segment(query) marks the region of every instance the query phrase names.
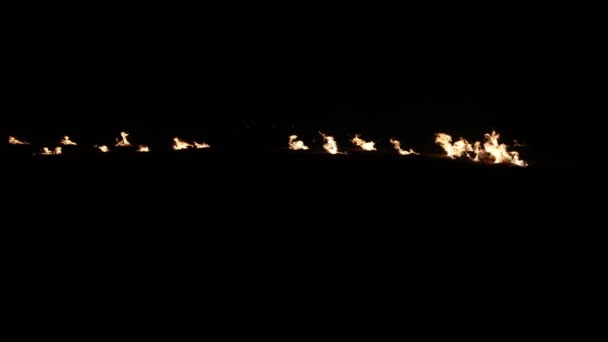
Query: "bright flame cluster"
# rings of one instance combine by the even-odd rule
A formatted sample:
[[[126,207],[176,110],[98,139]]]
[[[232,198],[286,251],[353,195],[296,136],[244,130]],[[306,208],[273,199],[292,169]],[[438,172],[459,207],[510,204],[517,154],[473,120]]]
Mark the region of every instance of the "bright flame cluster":
[[[335,137],[319,132],[324,140],[323,148],[329,153],[333,155],[340,154],[345,154],[344,152],[340,152]],[[376,143],[372,141],[364,141],[357,133],[351,141],[353,145],[358,147],[365,151],[374,152],[372,151],[377,151]],[[292,150],[309,150],[309,148],[303,141],[299,141],[297,135],[291,135],[289,139],[289,148]],[[399,154],[404,156],[409,155],[420,155],[412,149],[408,151],[401,149],[401,143],[397,140],[391,138],[390,141]]]
[[[211,147],[211,146],[205,143],[198,143],[195,141],[191,144],[187,142],[183,141],[180,138],[176,137],[172,140],[174,141],[173,148],[175,151],[190,149],[190,148],[201,149],[206,149]]]
[[[518,152],[514,151],[509,151],[507,145],[499,143],[500,134],[494,131],[484,135],[485,141],[483,144],[478,141],[473,144],[469,143],[466,139],[461,138],[455,143],[450,135],[443,133],[437,133],[435,142],[443,148],[449,158],[455,159],[464,156],[476,162],[482,162],[498,164],[510,164],[522,167],[526,167],[528,165],[525,161],[521,160]]]
[[[507,145],[499,142],[500,135],[495,131],[484,135],[484,142],[477,141],[472,144],[464,138],[454,141],[451,135],[438,132],[435,136],[435,143],[442,147],[448,158],[454,159],[463,157],[479,163],[508,164],[523,167],[528,166],[517,151],[510,151]],[[211,145],[194,141],[190,143],[175,136],[172,147],[176,151],[191,149],[209,149]],[[326,152],[333,155],[346,153],[339,150],[336,139],[332,136],[319,132],[323,139],[323,147]],[[375,141],[364,141],[358,133],[352,138],[351,143],[362,150],[371,152],[377,150]],[[311,149],[296,135],[290,135],[288,143],[289,149],[295,151],[303,151]],[[400,141],[390,138],[389,140],[398,154],[403,156],[420,154],[411,149],[407,150],[402,149]],[[121,131],[120,138],[116,139],[115,147],[131,147],[132,143],[128,140],[129,134]],[[39,155],[62,155],[62,147],[53,148],[43,147]],[[13,145],[29,145],[29,143],[9,135],[8,144]],[[65,136],[58,143],[64,146],[78,146],[76,142],[72,141],[69,136]],[[94,145],[94,148],[103,153],[111,152],[107,145]],[[136,152],[145,153],[151,151],[147,145],[137,145]],[[516,142],[514,146],[526,146]]]

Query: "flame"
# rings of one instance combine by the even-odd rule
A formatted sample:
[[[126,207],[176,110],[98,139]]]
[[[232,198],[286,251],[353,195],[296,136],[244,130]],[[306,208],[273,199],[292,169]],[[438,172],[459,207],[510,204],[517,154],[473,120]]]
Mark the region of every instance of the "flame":
[[[63,145],[68,145],[75,146],[78,144],[70,140],[69,136],[64,136],[63,140],[59,143]]]
[[[357,146],[361,147],[363,150],[368,151],[376,151],[375,144],[374,142],[367,142],[364,140],[360,139],[360,136],[358,135],[354,135],[356,136],[352,139],[352,143]]]
[[[463,138],[452,144],[452,137],[443,133],[436,134],[436,143],[440,145],[446,152],[448,156],[453,159],[457,157],[466,156],[475,162],[489,162],[497,164],[510,164],[522,167],[526,167],[528,165],[525,161],[521,160],[518,152],[514,151],[508,151],[508,145],[497,142],[501,135],[494,131],[490,134],[484,134],[486,142],[482,144],[479,140],[472,145]],[[474,154],[473,158],[470,153]]]
[[[179,139],[179,138],[176,137],[173,139],[174,141],[173,149],[177,151],[178,150],[183,150],[194,147],[190,144]]]
[[[518,152],[514,151],[509,152],[507,144],[499,144],[498,140],[501,135],[494,131],[490,134],[486,133],[485,136],[486,142],[483,144],[485,152],[493,157],[495,164],[499,164],[503,163],[516,165],[522,167],[526,167],[527,165],[526,161],[521,160]]]
[[[150,152],[150,148],[148,146],[140,145],[137,150],[137,152],[144,153]]]
[[[289,148],[292,150],[309,150],[309,147],[305,145],[303,141],[301,141],[297,140],[298,136],[296,135],[291,135],[289,138]]]
[[[395,150],[397,150],[400,155],[410,155],[414,154],[415,155],[419,155],[419,153],[417,153],[412,149],[411,149],[408,151],[402,150],[400,141],[390,138],[390,143],[394,146]]]
[[[478,162],[480,162],[480,157],[484,152],[484,151],[481,146],[481,144],[478,140],[476,143],[475,141],[473,148],[473,153],[475,154],[475,158],[474,156],[473,161]]]
[[[94,147],[98,149],[102,152],[105,153],[109,152],[109,148],[105,145],[99,146],[95,145]]]
[[[14,145],[29,145],[29,143],[24,141],[21,141],[16,138],[12,136],[9,136],[9,144]]]
[[[453,158],[460,157],[467,152],[473,152],[474,150],[472,146],[466,139],[462,138],[453,144],[452,143],[452,137],[444,133],[437,133],[435,142],[441,146],[446,152],[449,158]]]
[[[319,133],[323,136],[325,143],[323,146],[326,151],[333,155],[339,154],[338,147],[334,137],[326,135],[320,132]]]
[[[211,147],[211,146],[205,143],[204,142],[200,144],[195,141],[194,144],[195,148],[198,149],[206,149]]]
[[[62,153],[62,149],[61,147],[57,147],[53,150],[48,149],[50,148],[44,147],[43,146],[42,152],[39,154],[44,155],[61,155]]]
[[[127,138],[129,135],[129,134],[125,132],[121,132],[120,135],[121,135],[121,139],[117,139],[117,144],[114,146],[121,147],[127,147],[131,146],[131,144],[128,140]]]

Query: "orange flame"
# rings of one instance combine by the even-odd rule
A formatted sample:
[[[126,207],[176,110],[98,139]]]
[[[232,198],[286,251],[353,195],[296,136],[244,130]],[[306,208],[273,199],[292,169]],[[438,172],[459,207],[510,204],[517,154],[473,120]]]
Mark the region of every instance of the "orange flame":
[[[144,153],[150,152],[150,148],[148,146],[140,145],[137,150],[137,152]]]
[[[117,139],[117,144],[114,146],[121,147],[127,147],[131,146],[131,144],[128,140],[127,138],[129,135],[129,134],[125,132],[121,132],[120,135],[121,135],[121,139]]]
[[[177,137],[176,136],[173,140],[174,142],[173,149],[177,151],[178,150],[183,150],[188,149],[193,147],[193,145],[181,140]]]
[[[292,150],[309,150],[309,147],[305,145],[303,141],[298,140],[297,141],[298,137],[297,135],[291,135],[289,138],[289,148]]]
[[[62,153],[62,149],[61,147],[57,147],[53,150],[48,149],[50,148],[44,147],[43,146],[42,152],[39,154],[44,155],[61,155]]]
[[[397,150],[400,155],[410,155],[414,154],[415,155],[419,155],[419,153],[417,153],[412,149],[411,149],[408,151],[402,150],[400,141],[390,138],[390,143],[394,146],[395,150]]]
[[[492,156],[494,160],[494,163],[499,164],[503,163],[517,165],[515,166],[526,167],[527,165],[526,161],[521,160],[518,152],[514,151],[509,152],[507,144],[499,144],[498,139],[500,138],[500,134],[499,134],[494,131],[490,134],[486,133],[485,136],[486,141],[483,146],[486,153]]]
[[[69,146],[67,145],[75,146],[78,144],[70,140],[69,136],[64,136],[63,140],[61,140],[60,144],[62,145]]]
[[[16,138],[12,136],[9,136],[9,144],[14,145],[29,145],[29,143],[24,141],[21,141]]]
[[[474,152],[473,148],[469,142],[466,139],[462,138],[453,144],[452,143],[452,137],[444,133],[437,133],[435,142],[441,146],[446,152],[448,157],[452,159],[457,157],[461,157],[463,154],[466,155],[466,152]]]
[[[105,145],[99,146],[95,145],[94,147],[98,149],[103,153],[107,153],[109,152],[109,148]]]
[[[352,139],[352,143],[366,151],[376,151],[375,144],[374,142],[366,142],[365,140],[361,139],[360,140],[360,135],[354,135],[356,136]]]
[[[204,143],[200,143],[200,144],[195,141],[194,140],[194,145],[196,149],[206,149],[211,147],[210,145],[203,142]]]
[[[325,143],[323,146],[325,150],[329,153],[333,155],[339,154],[338,147],[334,137],[326,135],[320,132],[319,133],[323,136]]]
[[[510,164],[522,167],[526,167],[528,165],[525,161],[521,160],[518,152],[514,151],[508,151],[508,145],[498,143],[500,135],[494,131],[490,134],[484,135],[486,142],[482,144],[479,140],[472,145],[463,138],[452,144],[452,137],[443,133],[436,134],[436,143],[440,145],[446,152],[448,157],[453,159],[464,155],[475,162],[489,162],[497,164]],[[474,158],[468,153],[474,153]]]

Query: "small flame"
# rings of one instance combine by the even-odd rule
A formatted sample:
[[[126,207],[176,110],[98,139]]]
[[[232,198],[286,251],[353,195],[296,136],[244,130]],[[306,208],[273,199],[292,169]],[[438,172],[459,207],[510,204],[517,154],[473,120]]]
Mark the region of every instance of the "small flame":
[[[16,138],[12,136],[10,136],[9,139],[9,144],[14,145],[29,145],[29,143],[24,141],[21,141]]]
[[[437,133],[435,142],[441,146],[446,152],[449,158],[453,158],[460,157],[467,152],[473,152],[474,150],[472,146],[468,141],[463,138],[452,144],[452,137],[444,133]]]
[[[512,146],[517,147],[527,147],[527,145],[525,144],[520,143],[516,140],[514,140],[514,145]]]
[[[42,152],[39,154],[44,155],[61,155],[62,153],[62,149],[61,147],[57,147],[53,150],[48,149],[50,148],[44,147],[43,146]]]
[[[319,133],[323,136],[325,143],[323,146],[325,150],[329,153],[333,155],[339,154],[338,147],[334,137],[326,135],[320,132]]]
[[[150,148],[148,146],[140,145],[137,150],[137,152],[144,153],[150,152]]]
[[[60,143],[61,144],[66,146],[70,145],[71,146],[75,146],[78,144],[70,140],[69,136],[64,136]]]
[[[309,147],[305,145],[303,141],[298,140],[297,141],[298,137],[297,135],[291,135],[289,138],[289,148],[292,150],[309,150]]]
[[[204,143],[200,143],[200,144],[195,141],[194,144],[195,148],[198,149],[206,149],[211,147],[210,145],[203,142]]]
[[[175,137],[173,140],[174,142],[173,149],[177,151],[178,150],[183,150],[188,149],[193,147],[193,145],[179,139],[180,138]]]
[[[99,146],[95,145],[94,147],[98,149],[103,153],[107,153],[109,152],[109,148],[105,145]]]
[[[360,139],[360,136],[358,135],[354,135],[356,136],[352,139],[352,143],[357,146],[358,146],[364,150],[367,151],[376,151],[375,144],[374,142],[367,142],[364,140]]]
[[[480,157],[484,152],[484,151],[481,146],[481,144],[478,140],[476,143],[475,141],[473,148],[473,152],[475,155],[475,157],[473,159],[474,162],[480,162]]]
[[[127,138],[129,135],[129,134],[125,132],[121,132],[120,135],[121,135],[121,139],[117,139],[117,144],[114,146],[121,147],[127,147],[131,146],[131,144],[128,140]]]
[[[411,149],[408,151],[402,150],[400,141],[390,138],[390,143],[394,146],[395,150],[397,150],[400,155],[410,155],[414,154],[415,155],[419,155],[419,153],[417,153],[412,149]]]

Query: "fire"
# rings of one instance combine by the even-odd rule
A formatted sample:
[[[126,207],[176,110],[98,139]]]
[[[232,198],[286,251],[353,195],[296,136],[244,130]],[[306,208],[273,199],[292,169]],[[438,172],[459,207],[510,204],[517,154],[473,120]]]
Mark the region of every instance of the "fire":
[[[183,141],[177,137],[176,137],[172,140],[174,141],[173,148],[175,151],[182,150],[193,148],[200,149],[206,149],[212,147],[208,144],[203,142],[204,143],[193,142],[193,144]]]
[[[444,133],[437,133],[435,142],[441,146],[446,152],[449,158],[453,158],[460,157],[467,152],[473,152],[474,150],[472,146],[466,139],[462,138],[453,144],[452,143],[452,137]]]
[[[137,152],[144,153],[150,152],[150,148],[148,146],[140,145],[137,150]]]
[[[94,147],[98,149],[102,152],[105,153],[109,152],[109,148],[105,145],[99,146],[95,145]]]
[[[61,147],[57,147],[53,150],[48,149],[50,148],[44,147],[43,146],[42,152],[39,154],[44,155],[61,155],[62,153],[62,149]]]
[[[9,144],[14,145],[29,145],[29,143],[24,141],[21,141],[16,138],[12,136],[10,136],[9,139]]]
[[[121,135],[121,139],[117,139],[117,144],[114,146],[121,147],[127,147],[131,146],[131,144],[128,140],[127,138],[129,135],[129,134],[125,132],[121,132],[120,135]]]
[[[70,140],[69,136],[64,136],[62,141],[59,143],[66,146],[70,145],[71,146],[75,146],[78,144]]]
[[[305,145],[303,141],[298,140],[297,141],[298,137],[297,135],[291,135],[289,138],[289,148],[292,150],[309,150],[309,147]]]
[[[364,140],[360,139],[360,136],[358,135],[354,135],[356,136],[352,139],[352,143],[357,146],[361,147],[363,150],[368,151],[376,151],[375,144],[374,142],[367,142]]]
[[[486,133],[485,136],[486,142],[483,144],[485,152],[493,157],[494,163],[499,164],[503,163],[517,165],[517,166],[526,167],[527,165],[526,161],[521,160],[518,152],[514,151],[509,152],[507,144],[499,144],[498,139],[500,138],[500,134],[499,134],[494,131],[490,134]]]
[[[496,164],[510,164],[522,167],[526,167],[528,165],[525,161],[521,160],[518,152],[514,151],[508,151],[508,145],[497,142],[501,135],[494,131],[490,134],[485,134],[485,144],[478,141],[472,145],[463,138],[452,144],[452,137],[443,133],[436,134],[436,143],[440,145],[446,152],[448,156],[453,159],[464,155],[476,162],[488,162]],[[474,154],[473,158],[470,153]]]
[[[400,141],[390,138],[390,143],[394,146],[395,150],[397,150],[400,155],[410,155],[414,154],[415,155],[419,155],[419,153],[417,153],[412,149],[411,149],[408,151],[402,150]]]
[[[326,151],[333,155],[339,154],[338,147],[334,137],[326,135],[320,132],[319,133],[323,136],[325,143],[323,146]]]
[[[204,143],[200,143],[200,144],[195,141],[194,144],[195,148],[198,149],[206,149],[211,147],[210,145],[203,142]]]
[[[176,137],[173,139],[174,141],[173,149],[177,151],[178,150],[183,150],[188,149],[193,147],[193,145],[183,141]]]

